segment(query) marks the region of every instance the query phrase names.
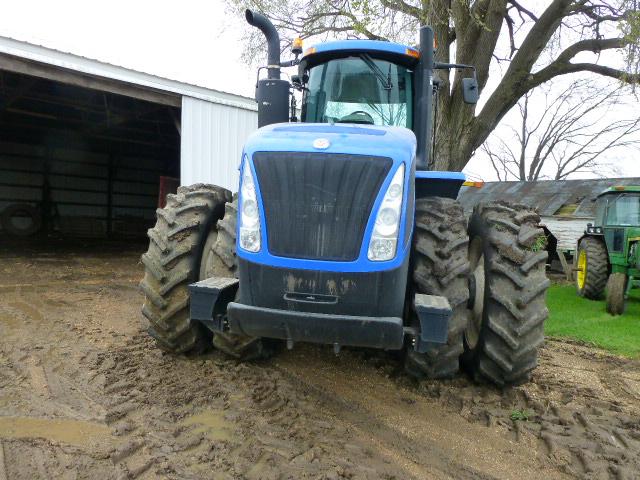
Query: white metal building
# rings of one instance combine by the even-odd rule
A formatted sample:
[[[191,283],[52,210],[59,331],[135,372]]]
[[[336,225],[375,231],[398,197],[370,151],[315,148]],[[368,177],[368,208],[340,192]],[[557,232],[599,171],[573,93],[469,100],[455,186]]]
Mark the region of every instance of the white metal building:
[[[175,81],[5,37],[0,37],[0,217],[1,223],[13,222],[18,226],[37,210],[42,230],[91,236],[140,234],[153,222],[161,177],[177,178],[184,185],[202,182],[216,184],[236,191],[241,150],[246,137],[257,128],[257,107],[253,99]],[[9,218],[16,205],[29,205],[32,213],[15,211],[15,218]]]

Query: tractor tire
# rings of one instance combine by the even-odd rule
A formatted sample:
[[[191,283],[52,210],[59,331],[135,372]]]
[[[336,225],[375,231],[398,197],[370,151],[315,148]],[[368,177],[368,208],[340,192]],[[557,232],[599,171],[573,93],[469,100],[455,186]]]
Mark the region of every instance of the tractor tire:
[[[142,262],[145,268],[145,274],[140,286],[145,296],[142,313],[149,321],[148,333],[156,340],[158,347],[165,351],[173,353],[202,352],[210,343],[210,335],[204,326],[190,319],[188,285],[198,280],[203,249],[210,231],[214,230],[216,222],[223,215],[225,201],[231,199],[231,193],[221,188],[200,184],[179,188],[177,194],[168,194],[166,207],[157,210],[157,221],[155,226],[148,231],[150,242],[148,251],[142,255]]]
[[[628,278],[624,273],[612,273],[609,277],[606,288],[606,308],[608,313],[612,315],[621,315],[624,313],[626,304],[625,300]]]
[[[230,192],[222,188],[209,185],[197,184],[192,186],[179,188],[177,194],[168,194],[166,207],[157,210],[157,224],[147,232],[150,239],[149,250],[141,257],[146,272],[140,285],[145,297],[142,313],[149,321],[149,333],[156,341],[159,348],[170,353],[200,353],[211,346],[211,332],[199,322],[190,320],[188,284],[212,276],[234,276],[236,268],[235,253],[235,206]],[[237,350],[235,358],[244,358]],[[224,333],[224,337],[234,338],[232,334]],[[259,343],[259,339],[250,339],[255,343]],[[248,352],[246,347],[241,352]]]
[[[463,351],[463,333],[466,323],[466,308],[469,296],[467,275],[469,270],[467,256],[468,238],[466,230],[466,220],[461,205],[453,199],[436,197],[430,197],[416,200],[415,228],[409,289],[412,299],[414,293],[443,296],[448,299],[453,311],[449,324],[448,340],[446,344],[436,346],[425,353],[419,353],[409,346],[406,351],[405,360],[405,371],[418,379],[429,379],[450,378],[459,371],[459,359]],[[413,321],[417,324],[417,318],[413,313]]]
[[[548,315],[546,304],[546,292],[550,283],[545,272],[547,253],[538,214],[524,206],[498,202],[477,205],[474,209],[469,224],[469,258],[472,275],[469,320],[464,334],[465,350],[461,363],[476,381],[488,381],[500,387],[518,385],[528,381],[537,364],[538,347],[544,342],[544,322]]]
[[[609,273],[609,259],[606,247],[603,241],[593,237],[585,237],[580,242],[577,254],[577,261],[578,271],[576,275],[576,287],[578,295],[593,300],[597,300],[601,299],[604,293]]]
[[[237,277],[236,242],[236,228],[238,209],[238,202],[237,197],[226,203],[224,216],[218,223],[217,232],[215,236],[215,242],[211,242],[210,250],[204,252],[209,259],[202,265],[207,269],[203,278],[214,276],[232,276]],[[269,358],[273,353],[276,342],[269,339],[265,339],[236,334],[226,331],[214,333],[213,340],[213,346],[229,356],[241,361],[248,361]]]
[[[29,204],[12,204],[4,209],[0,217],[0,224],[5,233],[14,237],[25,237],[33,235],[39,232],[42,226],[42,216],[39,208]],[[20,216],[28,218],[29,222],[24,226],[18,226],[12,221],[15,216]]]

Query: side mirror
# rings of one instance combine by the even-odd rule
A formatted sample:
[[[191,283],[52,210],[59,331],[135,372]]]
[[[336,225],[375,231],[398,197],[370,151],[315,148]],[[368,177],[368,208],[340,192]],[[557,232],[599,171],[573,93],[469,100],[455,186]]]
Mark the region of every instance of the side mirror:
[[[464,103],[469,104],[477,104],[479,97],[479,90],[477,80],[475,76],[471,78],[463,78],[462,81],[463,97]]]

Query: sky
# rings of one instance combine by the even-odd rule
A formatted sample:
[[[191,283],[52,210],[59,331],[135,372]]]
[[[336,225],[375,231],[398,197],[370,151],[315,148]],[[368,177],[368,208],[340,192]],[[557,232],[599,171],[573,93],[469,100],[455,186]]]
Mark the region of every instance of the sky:
[[[3,2],[0,18],[0,35],[6,36],[141,71],[210,88],[252,97],[256,78],[255,67],[246,65],[241,59],[243,48],[243,29],[252,28],[230,15],[222,0],[183,0],[179,2],[162,0],[111,0],[107,2],[68,0],[23,0]],[[612,152],[609,159],[623,176],[640,176],[640,151],[635,148]],[[495,175],[483,155],[476,155],[464,170],[486,180],[494,180]],[[624,110],[627,114],[640,111],[637,100],[632,98]],[[594,174],[583,174],[583,178]]]

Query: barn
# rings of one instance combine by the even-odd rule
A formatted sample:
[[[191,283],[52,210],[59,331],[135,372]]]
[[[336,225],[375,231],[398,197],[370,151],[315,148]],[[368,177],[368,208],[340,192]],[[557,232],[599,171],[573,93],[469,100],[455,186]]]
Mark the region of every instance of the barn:
[[[42,236],[53,235],[93,238],[141,238],[153,222],[160,194],[175,189],[178,183],[186,185],[198,182],[214,183],[233,190],[237,188],[237,170],[244,140],[257,126],[257,108],[253,99],[184,83],[5,37],[0,38],[0,237]]]
[[[578,239],[582,236],[587,224],[595,220],[595,200],[598,195],[611,186],[622,185],[640,185],[640,177],[634,178],[604,178],[575,180],[524,182],[486,182],[482,188],[463,187],[459,199],[466,213],[470,214],[476,204],[482,201],[505,201],[524,204],[537,210],[541,217],[541,223],[547,234],[550,263],[553,268],[563,271],[569,279],[572,274],[572,262]]]

